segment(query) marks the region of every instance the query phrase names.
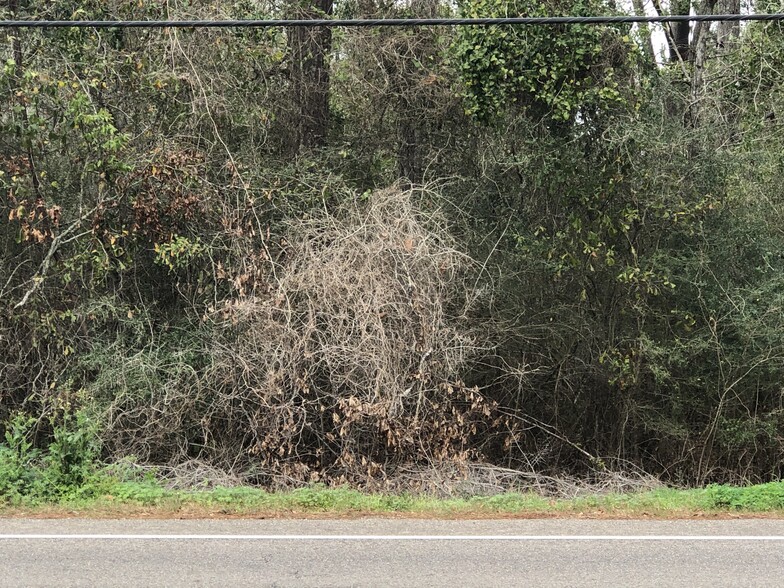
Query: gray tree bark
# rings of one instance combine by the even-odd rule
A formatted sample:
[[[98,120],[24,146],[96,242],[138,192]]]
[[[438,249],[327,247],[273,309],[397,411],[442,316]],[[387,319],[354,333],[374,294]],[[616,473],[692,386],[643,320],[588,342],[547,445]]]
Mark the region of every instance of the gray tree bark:
[[[329,125],[329,56],[332,44],[332,36],[331,29],[324,27],[296,27],[288,30],[288,42],[290,54],[290,76],[296,116],[292,126],[292,147],[294,151],[322,146],[326,141]],[[302,19],[322,18],[333,14],[333,0],[309,0],[303,3],[295,5],[291,13],[291,18]]]

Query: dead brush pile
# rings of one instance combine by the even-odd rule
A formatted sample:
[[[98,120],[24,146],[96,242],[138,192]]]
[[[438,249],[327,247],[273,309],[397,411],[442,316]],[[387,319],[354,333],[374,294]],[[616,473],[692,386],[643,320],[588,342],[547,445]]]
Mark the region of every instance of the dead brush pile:
[[[166,399],[144,411],[144,423],[137,416],[119,427],[139,427],[139,434],[126,439],[158,439],[228,471],[242,471],[247,478],[270,486],[315,481],[381,487],[400,465],[474,461],[513,442],[514,428],[495,403],[460,381],[472,361],[489,348],[466,325],[465,315],[477,301],[470,259],[456,250],[441,217],[418,211],[413,194],[388,189],[374,194],[366,201],[352,201],[333,214],[324,213],[288,224],[287,246],[263,296],[250,295],[229,300],[213,317],[217,334],[210,347],[211,365],[193,386],[168,391]],[[190,435],[187,451],[181,439]]]

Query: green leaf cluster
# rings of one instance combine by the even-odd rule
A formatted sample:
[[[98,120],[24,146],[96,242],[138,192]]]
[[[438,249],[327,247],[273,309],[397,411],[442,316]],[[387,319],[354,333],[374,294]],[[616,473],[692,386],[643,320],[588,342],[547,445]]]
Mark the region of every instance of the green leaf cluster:
[[[617,108],[629,104],[629,90],[625,85],[624,74],[636,50],[626,31],[621,28],[574,25],[561,25],[552,27],[503,26],[493,27],[465,27],[460,29],[453,44],[454,58],[457,64],[467,114],[485,123],[514,108],[526,110],[533,118],[565,123],[579,117],[584,120],[596,115],[599,111]],[[576,16],[605,13],[604,3],[594,0],[582,0],[558,4],[545,1],[465,0],[460,6],[463,17],[550,16],[560,14]]]
[[[51,428],[48,442],[43,450],[34,440],[36,436],[42,434],[41,425],[36,418],[18,412],[5,425],[4,442],[0,443],[0,501],[15,503],[21,502],[54,501],[64,498],[84,497],[97,493],[102,481],[99,462],[101,446],[97,434],[97,421],[84,410],[69,411],[65,408],[58,418],[53,418],[48,424]]]

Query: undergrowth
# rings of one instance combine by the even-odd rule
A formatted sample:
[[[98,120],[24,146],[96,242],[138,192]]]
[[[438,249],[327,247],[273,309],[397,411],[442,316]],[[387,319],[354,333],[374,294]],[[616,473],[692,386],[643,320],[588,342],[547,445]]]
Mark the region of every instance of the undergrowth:
[[[139,466],[131,458],[108,465],[100,462],[101,447],[94,420],[85,409],[70,412],[64,409],[45,423],[19,412],[9,420],[0,447],[0,513],[13,513],[17,509],[40,509],[63,507],[85,513],[107,510],[121,514],[143,507],[165,515],[185,511],[207,512],[222,515],[251,515],[294,516],[301,514],[352,515],[396,513],[436,517],[453,516],[557,515],[684,516],[700,513],[784,513],[784,481],[748,486],[711,485],[704,488],[678,489],[651,485],[634,487],[628,480],[615,486],[623,491],[607,491],[607,480],[579,483],[572,479],[558,480],[541,477],[522,485],[523,475],[517,478],[519,486],[480,495],[465,492],[465,486],[454,485],[452,493],[434,485],[435,491],[390,492],[382,493],[317,484],[276,492],[249,485],[228,486],[212,481],[203,469],[200,483],[179,484],[166,469]],[[47,430],[48,442],[43,450],[37,447],[34,438]],[[481,488],[475,471],[473,488]]]
[[[8,422],[4,436],[4,442],[0,443],[0,500],[10,504],[25,503],[47,503],[98,496],[105,492],[111,483],[111,478],[99,465],[100,445],[94,423],[84,411],[64,412],[49,419],[50,432],[48,445],[45,450],[37,448],[34,439],[42,424],[35,418],[19,413]]]
[[[320,516],[421,516],[429,518],[531,516],[645,517],[662,518],[708,515],[765,513],[777,516],[784,514],[784,481],[748,487],[710,486],[700,489],[661,488],[642,492],[597,494],[570,498],[552,498],[530,491],[510,491],[491,496],[445,497],[411,493],[393,494],[364,492],[346,487],[331,488],[318,484],[288,491],[274,492],[252,486],[218,487],[207,490],[184,490],[167,488],[151,474],[136,480],[123,479],[123,473],[109,466],[97,469],[78,486],[71,487],[53,483],[56,478],[45,469],[32,468],[32,482],[23,488],[8,483],[8,464],[3,460],[0,471],[0,515],[61,512],[86,516],[132,516],[139,513],[149,516],[271,516],[275,517]]]

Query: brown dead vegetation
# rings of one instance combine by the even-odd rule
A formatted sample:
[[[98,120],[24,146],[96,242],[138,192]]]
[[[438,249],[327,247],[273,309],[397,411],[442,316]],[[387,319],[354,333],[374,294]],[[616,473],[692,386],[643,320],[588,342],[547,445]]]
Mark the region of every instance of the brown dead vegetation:
[[[347,483],[372,488],[387,488],[402,465],[415,468],[437,463],[465,464],[509,449],[519,433],[508,411],[461,380],[475,359],[488,352],[490,345],[465,319],[479,301],[473,261],[456,249],[441,216],[419,209],[415,193],[390,189],[344,203],[334,214],[322,211],[289,223],[278,259],[255,273],[257,285],[223,301],[209,317],[211,340],[205,344],[206,368],[200,373],[173,373],[176,382],[144,399],[118,395],[108,413],[111,419],[105,437],[113,456],[134,454],[142,461],[180,463],[189,458],[241,473],[245,480],[276,487],[306,482]],[[250,251],[247,258],[264,259]]]

